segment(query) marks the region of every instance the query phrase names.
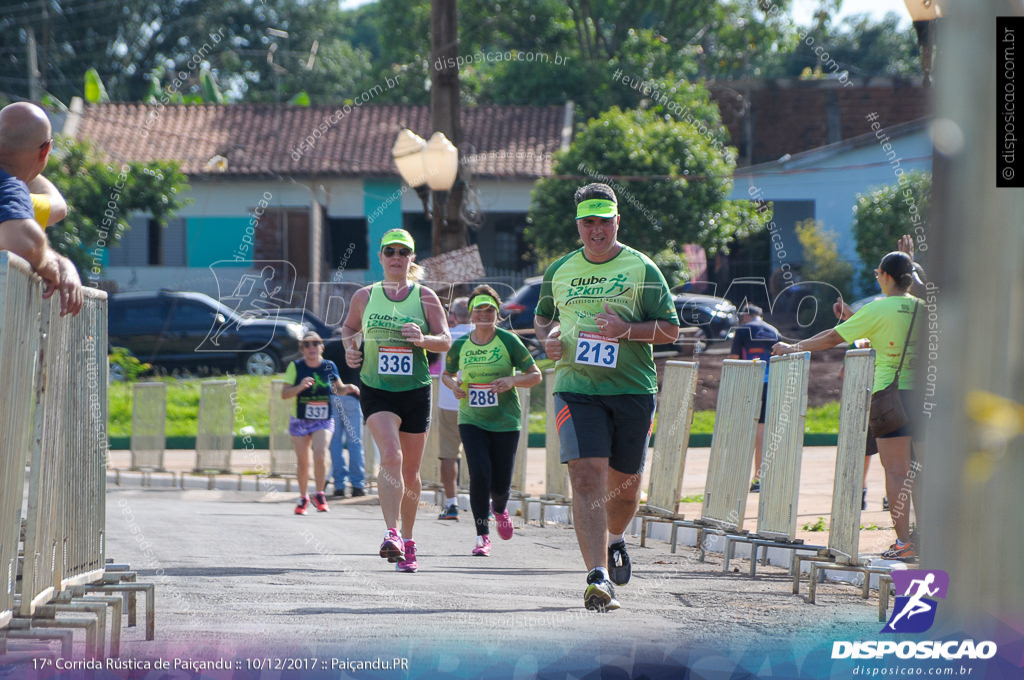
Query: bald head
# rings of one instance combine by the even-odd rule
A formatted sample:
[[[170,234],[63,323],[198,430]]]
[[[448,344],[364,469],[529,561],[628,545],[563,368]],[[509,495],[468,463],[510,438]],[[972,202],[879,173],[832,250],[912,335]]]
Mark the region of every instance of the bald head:
[[[46,113],[38,106],[24,101],[6,106],[0,112],[0,166],[7,172],[27,182],[40,173],[45,166],[52,135],[52,128]]]
[[[41,145],[50,139],[52,130],[50,122],[45,112],[39,107],[33,104],[25,102],[19,102],[7,106],[0,110],[0,151],[4,152],[13,151],[25,151],[38,149]]]
[[[470,322],[470,316],[468,308],[468,297],[458,297],[453,300],[451,307],[452,316],[453,316],[458,324],[464,324]]]

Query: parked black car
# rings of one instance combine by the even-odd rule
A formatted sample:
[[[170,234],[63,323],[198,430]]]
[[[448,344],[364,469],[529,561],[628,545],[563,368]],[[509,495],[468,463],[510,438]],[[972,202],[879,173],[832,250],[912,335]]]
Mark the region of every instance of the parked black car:
[[[307,309],[297,307],[293,308],[267,309],[261,316],[272,319],[276,317],[279,321],[299,323],[309,329],[319,334],[325,341],[335,335],[335,331],[341,327],[331,327],[318,316]]]
[[[543,277],[538,276],[526,279],[523,285],[508,299],[501,305],[500,316],[508,319],[502,326],[517,332],[522,331],[533,333],[534,311],[539,301],[539,295]]]
[[[335,345],[341,348],[341,327],[329,325],[313,312],[303,308],[282,308],[266,310],[264,317],[272,319],[276,317],[279,323],[299,323],[306,329],[313,331],[320,335],[324,342],[325,350],[325,357],[329,352],[333,357],[339,354],[332,349]],[[343,350],[340,354],[343,356]]]
[[[725,341],[732,338],[734,328],[740,325],[735,305],[725,298],[708,295],[689,293],[678,293],[675,298],[675,305],[681,326],[698,327],[698,337],[707,342]]]
[[[677,293],[675,297],[675,307],[682,327],[697,327],[696,339],[706,342],[722,341],[731,339],[735,327],[739,325],[736,307],[726,299],[708,295],[689,293]],[[526,280],[513,296],[502,305],[501,314],[507,319],[501,324],[520,335],[532,352],[534,311],[539,300],[542,277],[533,277]],[[682,351],[680,344],[670,344],[654,346],[655,351]]]
[[[210,369],[239,370],[252,375],[269,375],[284,370],[285,363],[300,356],[299,343],[303,329],[301,324],[291,320],[243,316],[207,295],[194,292],[161,291],[157,292],[113,294],[108,304],[108,328],[109,344],[126,348],[140,360],[157,366],[203,372]]]

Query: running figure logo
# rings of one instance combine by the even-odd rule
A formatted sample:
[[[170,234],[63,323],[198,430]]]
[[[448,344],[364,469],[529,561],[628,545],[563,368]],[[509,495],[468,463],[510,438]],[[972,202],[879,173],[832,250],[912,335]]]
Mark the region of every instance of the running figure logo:
[[[240,324],[256,319],[266,319],[274,321],[278,320],[278,310],[289,305],[294,291],[295,269],[289,261],[216,261],[209,266],[218,287],[218,301],[235,315],[223,314],[214,319],[213,326],[195,351],[217,352],[226,350],[256,352],[270,344],[270,339],[261,347],[250,347],[244,350],[235,347],[221,348],[222,336],[229,331],[236,332]],[[232,291],[227,296],[222,293],[227,290]]]
[[[892,615],[881,633],[920,633],[926,631],[933,625],[938,604],[934,598],[945,598],[948,592],[949,576],[944,570],[905,570],[891,572],[897,595]]]

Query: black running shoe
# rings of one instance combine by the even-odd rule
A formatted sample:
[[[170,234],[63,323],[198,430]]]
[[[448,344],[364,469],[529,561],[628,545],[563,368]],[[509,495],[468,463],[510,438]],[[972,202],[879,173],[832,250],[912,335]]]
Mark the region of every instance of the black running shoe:
[[[610,579],[615,585],[623,585],[628,583],[631,577],[631,562],[624,541],[620,541],[608,547],[608,568]]]
[[[621,608],[615,597],[614,587],[610,581],[604,578],[598,570],[590,571],[587,578],[588,585],[584,597],[586,609],[600,612],[604,612]]]

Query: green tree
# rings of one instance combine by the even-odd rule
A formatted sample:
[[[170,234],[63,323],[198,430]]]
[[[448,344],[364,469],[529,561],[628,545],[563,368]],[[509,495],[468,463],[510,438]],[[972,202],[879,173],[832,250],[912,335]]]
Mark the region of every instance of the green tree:
[[[207,67],[224,89],[227,100],[286,101],[301,90],[309,92],[313,103],[334,102],[355,96],[383,78],[370,65],[377,46],[367,18],[371,8],[343,12],[336,0],[178,0],[122,0],[118,2],[88,2],[84,0],[52,0],[23,4],[0,16],[0,54],[5,54],[4,88],[22,97],[28,97],[28,66],[24,57],[30,31],[37,41],[42,87],[64,102],[81,93],[84,72],[95,66],[113,101],[140,101],[147,95],[153,75],[163,82],[181,81],[174,94],[193,95],[202,93],[201,70]]]
[[[650,255],[652,261],[656,264],[666,280],[671,289],[688,282],[691,278],[688,261],[682,250],[674,241],[670,241],[664,248]]]
[[[762,62],[769,55],[793,43],[788,16],[790,0],[704,0],[692,1],[670,0],[570,0],[568,4],[574,21],[581,55],[583,59],[610,60],[617,54],[632,32],[645,29],[655,31],[661,40],[674,51],[691,52],[698,60],[702,77],[707,79],[751,76],[751,65]]]
[[[848,300],[851,294],[854,274],[854,268],[851,263],[841,258],[837,249],[835,232],[825,229],[823,223],[808,218],[795,226],[797,238],[802,248],[804,260],[801,272],[803,280],[825,282],[835,287]]]
[[[851,16],[835,27],[826,18],[813,27],[799,29],[798,36],[804,36],[803,40],[798,39],[792,50],[774,55],[762,70],[764,75],[775,77],[797,76],[807,72],[823,77],[836,73],[848,72],[850,77],[886,76],[893,77],[921,75],[920,59],[915,32],[911,27],[900,27],[900,16],[890,12],[879,22],[866,15]],[[835,69],[822,63],[823,56],[814,52],[824,45],[830,62],[835,61]]]
[[[554,177],[542,179],[534,187],[529,226],[524,234],[540,259],[578,247],[578,237],[574,222],[572,196],[577,187],[587,182],[606,181],[616,190],[621,217],[620,240],[643,251],[654,254],[670,243],[697,243],[714,255],[732,240],[764,226],[751,202],[726,200],[731,189],[734,161],[726,148],[721,146],[713,133],[702,134],[692,123],[672,121],[649,111],[622,111],[615,108],[585,125],[566,152],[557,155]],[[584,176],[578,179],[561,178],[557,175]]]
[[[102,249],[116,244],[130,226],[127,220],[133,213],[144,212],[162,228],[188,201],[182,197],[188,189],[187,180],[176,163],[165,161],[145,163],[131,162],[119,168],[99,158],[87,142],[74,142],[58,137],[44,173],[60,190],[68,204],[68,216],[61,222],[48,228],[47,232],[51,245],[74,262],[83,279],[96,279],[102,271]]]
[[[459,72],[466,103],[558,104],[572,98],[577,104],[580,121],[591,118],[612,107],[635,108],[643,97],[612,78],[617,71],[644,81],[657,82],[663,90],[675,89],[682,81],[756,75],[760,64],[769,62],[768,56],[793,48],[797,35],[786,18],[789,0],[703,0],[683,2],[670,0],[572,0],[564,3],[557,0],[510,0],[497,6],[490,0],[462,0],[459,4],[460,55],[495,54],[511,51],[540,53],[547,57],[531,61],[509,60],[468,63]],[[382,0],[376,4],[382,57],[393,66],[409,69],[411,86],[423,83],[428,75],[430,11],[428,1]],[[408,93],[413,101],[426,102],[427,92]]]
[[[914,237],[918,252],[924,253],[927,249],[926,232],[932,179],[930,172],[914,171],[902,175],[897,183],[872,190],[858,197],[854,212],[853,231],[856,242],[856,250],[863,264],[861,275],[861,285],[868,290],[874,290],[873,271],[883,256],[894,249],[899,237],[904,234],[910,234]]]
[[[823,224],[812,219],[808,219],[797,224],[795,228],[796,234],[803,251],[804,262],[801,270],[802,278],[806,281],[819,281],[833,285],[846,300],[851,299],[854,271],[853,265],[840,257],[836,244],[836,237],[834,232],[825,229]],[[832,299],[818,301],[832,305]]]

